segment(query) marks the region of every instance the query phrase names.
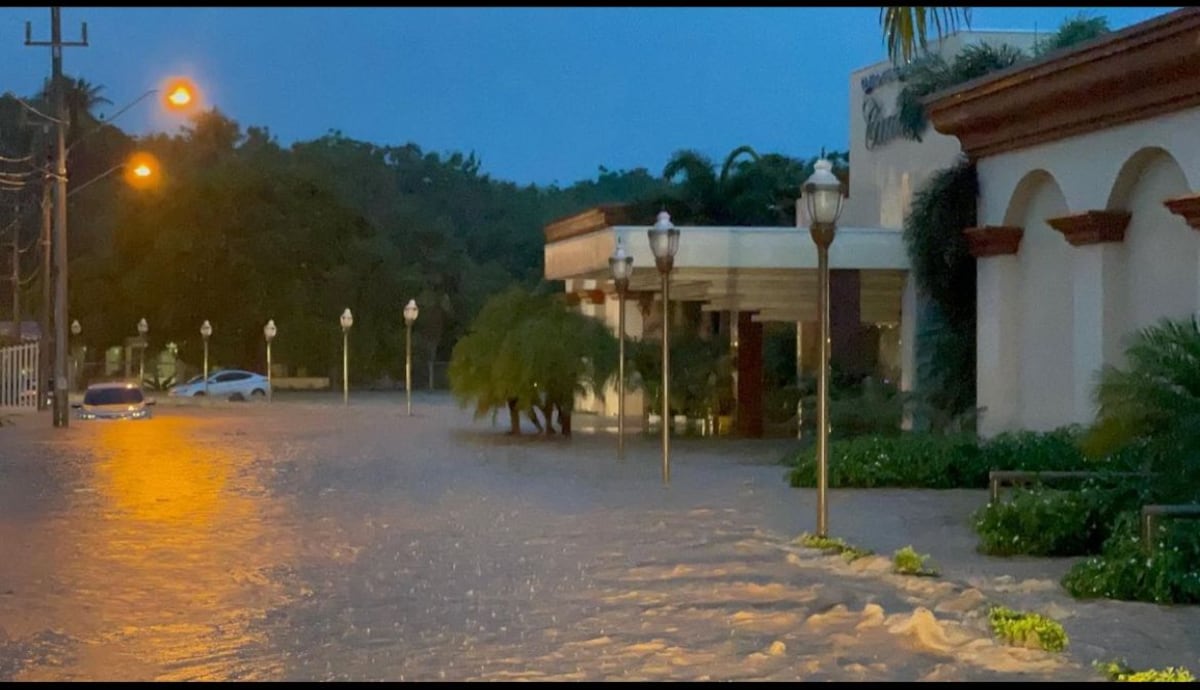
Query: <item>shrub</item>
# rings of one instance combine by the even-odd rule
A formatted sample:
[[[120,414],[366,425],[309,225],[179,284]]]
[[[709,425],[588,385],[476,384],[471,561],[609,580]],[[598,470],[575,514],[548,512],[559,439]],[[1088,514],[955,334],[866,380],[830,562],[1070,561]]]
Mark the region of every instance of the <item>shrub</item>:
[[[1078,427],[1065,427],[1046,432],[1032,432],[1026,431],[1002,433],[982,443],[982,449],[988,469],[1005,470],[1048,471],[1075,470],[1088,465],[1078,444],[1083,432]]]
[[[979,551],[991,555],[1073,556],[1098,553],[1111,532],[1112,523],[1119,512],[1137,506],[1141,493],[1136,483],[1117,484],[1113,479],[1086,479],[1080,489],[1071,491],[1043,488],[1028,490],[1015,490],[1009,500],[986,505],[973,515],[973,524],[980,538]]]
[[[1125,682],[1195,682],[1195,677],[1188,669],[1171,667],[1162,670],[1154,669],[1142,671],[1134,671],[1123,661],[1115,661],[1103,663],[1097,661],[1095,665],[1110,681]]]
[[[985,488],[990,470],[1054,471],[1087,469],[1104,470],[1129,470],[1141,465],[1140,448],[1127,448],[1113,456],[1099,460],[1089,460],[1079,449],[1080,429],[1063,428],[1048,432],[1010,432],[982,442],[967,434],[946,435],[921,432],[904,433],[898,436],[872,435],[832,441],[829,447],[829,487],[834,488],[861,488],[884,487],[913,488]],[[793,487],[816,486],[816,447],[808,445],[785,461],[794,465],[788,479]]]
[[[937,576],[938,572],[928,564],[929,556],[916,553],[911,545],[895,551],[893,558],[893,572],[900,574],[923,576]]]
[[[908,434],[898,437],[865,436],[831,443],[829,449],[829,470],[828,485],[833,488],[909,487],[950,488],[961,486],[965,483],[975,486],[986,484],[986,472],[980,476],[972,459],[977,453],[977,447],[973,439],[964,436],[952,437],[929,434]],[[810,446],[799,453],[789,477],[792,486],[816,486],[816,449]]]
[[[996,636],[1010,645],[1030,647],[1057,652],[1062,651],[1066,648],[1068,640],[1066,633],[1060,623],[1036,613],[1014,611],[1005,607],[995,606],[989,610],[989,621],[992,631]]]
[[[849,545],[843,540],[839,538],[824,537],[805,532],[794,541],[807,548],[828,552],[839,553],[849,563],[864,557],[873,555],[873,551]]]
[[[1064,576],[1062,584],[1074,596],[1080,598],[1106,597],[1115,599],[1177,604],[1200,603],[1200,571],[1194,565],[1200,562],[1200,523],[1183,520],[1164,520],[1158,523],[1153,553],[1148,551],[1139,534],[1139,513],[1130,511],[1118,516],[1111,535],[1105,542],[1101,555],[1089,558],[1077,564]]]

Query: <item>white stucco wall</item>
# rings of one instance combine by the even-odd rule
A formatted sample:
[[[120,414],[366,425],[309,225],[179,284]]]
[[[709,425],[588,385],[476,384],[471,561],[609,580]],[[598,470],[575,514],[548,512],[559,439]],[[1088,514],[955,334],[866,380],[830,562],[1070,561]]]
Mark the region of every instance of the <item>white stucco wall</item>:
[[[1094,419],[1093,394],[1096,374],[1104,364],[1123,366],[1123,349],[1133,331],[1162,319],[1186,317],[1200,309],[1200,234],[1162,205],[1164,199],[1196,193],[1200,175],[1200,109],[1193,109],[983,159],[979,163],[981,225],[1019,225],[1025,230],[1017,256],[984,258],[978,262],[978,401],[985,410],[979,427],[984,436],[1015,428],[1046,429],[1069,423],[1088,424]],[[1132,213],[1124,241],[1074,247],[1044,222],[1046,218],[1092,210],[1124,210]]]

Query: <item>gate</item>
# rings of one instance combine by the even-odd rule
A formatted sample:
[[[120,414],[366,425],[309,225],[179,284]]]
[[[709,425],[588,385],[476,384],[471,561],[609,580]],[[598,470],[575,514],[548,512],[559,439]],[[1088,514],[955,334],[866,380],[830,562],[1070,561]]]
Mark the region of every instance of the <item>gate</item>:
[[[19,345],[0,348],[0,409],[13,408],[37,408],[38,356],[38,343],[32,342]]]

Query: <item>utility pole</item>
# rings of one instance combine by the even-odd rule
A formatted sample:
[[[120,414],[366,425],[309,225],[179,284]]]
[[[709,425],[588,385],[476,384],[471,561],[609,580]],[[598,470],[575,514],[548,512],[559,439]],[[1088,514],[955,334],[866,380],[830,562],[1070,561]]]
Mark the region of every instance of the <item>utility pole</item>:
[[[40,317],[39,360],[39,372],[37,409],[42,412],[48,407],[47,398],[44,392],[50,389],[51,357],[50,345],[52,297],[52,283],[53,277],[51,260],[52,202],[52,178],[48,173],[43,176],[43,184],[41,205],[42,217],[40,240],[42,267],[41,273],[42,305]],[[46,135],[45,169],[49,171],[52,157],[48,127],[43,129]]]
[[[20,203],[14,205],[14,218],[12,226],[12,242],[11,246],[12,258],[11,274],[12,296],[12,310],[15,332],[15,336],[20,340],[21,326],[20,285],[20,256],[19,235]]]
[[[84,47],[88,46],[86,22],[82,26],[82,41],[65,43],[61,38],[61,7],[51,7],[51,39],[48,43],[31,41],[32,34],[31,23],[26,23],[26,46],[50,46],[52,54],[52,83],[56,128],[55,209],[53,229],[53,253],[55,273],[54,308],[54,376],[53,423],[55,427],[67,427],[69,423],[69,410],[67,370],[67,314],[68,292],[67,211],[66,133],[68,125],[62,67],[62,48],[67,47]],[[39,397],[45,394],[39,391]]]

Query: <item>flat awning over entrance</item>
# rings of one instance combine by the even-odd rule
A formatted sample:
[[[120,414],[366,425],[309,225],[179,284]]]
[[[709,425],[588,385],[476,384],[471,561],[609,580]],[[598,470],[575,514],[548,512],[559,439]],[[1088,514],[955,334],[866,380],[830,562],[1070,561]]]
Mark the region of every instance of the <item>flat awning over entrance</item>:
[[[817,251],[807,228],[680,226],[680,243],[671,282],[671,300],[702,302],[704,310],[757,312],[754,320],[799,322],[816,321],[817,281]],[[634,260],[630,291],[653,293],[661,289],[647,237],[648,225],[608,224],[613,220],[625,220],[619,210],[600,207],[546,226],[545,279],[569,281],[567,291],[613,291],[608,261],[620,236],[627,252]],[[831,270],[858,270],[862,323],[899,323],[901,298],[909,265],[900,231],[871,228],[839,228],[830,250]]]

